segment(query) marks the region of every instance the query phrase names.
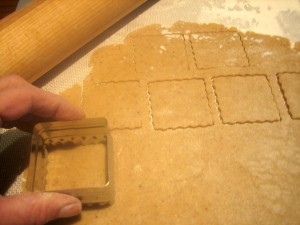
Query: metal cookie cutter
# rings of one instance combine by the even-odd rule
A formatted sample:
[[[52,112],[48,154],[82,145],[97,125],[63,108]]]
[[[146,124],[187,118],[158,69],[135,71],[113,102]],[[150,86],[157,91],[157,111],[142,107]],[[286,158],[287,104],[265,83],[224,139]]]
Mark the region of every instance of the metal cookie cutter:
[[[103,118],[95,118],[89,119],[75,121],[53,122],[39,123],[34,128],[32,140],[32,146],[26,186],[27,191],[48,191],[68,194],[76,197],[80,199],[82,203],[89,203],[112,204],[114,201],[115,192],[114,188],[113,169],[113,154],[112,139],[108,129],[107,121]],[[104,177],[105,181],[102,186],[93,184],[87,187],[69,187],[56,190],[48,190],[46,187],[47,181],[48,165],[49,164],[48,157],[53,147],[67,147],[67,153],[69,157],[64,158],[63,161],[72,160],[72,148],[83,146],[86,148],[95,147],[100,144],[105,146],[105,153],[104,160],[105,164]],[[77,168],[76,167],[69,171],[73,173],[74,179],[76,179]],[[83,165],[90,163],[83,160],[82,158],[79,163]],[[88,170],[84,176],[91,176]],[[60,168],[64,166],[64,162],[60,162]],[[97,160],[98,159],[92,156],[92,161]],[[97,173],[97,171],[93,171],[93,173]]]

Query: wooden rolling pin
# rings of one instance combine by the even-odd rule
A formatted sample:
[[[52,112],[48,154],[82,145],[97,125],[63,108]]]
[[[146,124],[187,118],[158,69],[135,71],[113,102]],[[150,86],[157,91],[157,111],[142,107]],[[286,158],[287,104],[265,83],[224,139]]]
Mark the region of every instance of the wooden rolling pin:
[[[23,77],[30,82],[33,82],[62,61],[99,34],[125,16],[147,0],[62,0],[36,0],[0,21],[0,77],[10,74],[17,74]]]

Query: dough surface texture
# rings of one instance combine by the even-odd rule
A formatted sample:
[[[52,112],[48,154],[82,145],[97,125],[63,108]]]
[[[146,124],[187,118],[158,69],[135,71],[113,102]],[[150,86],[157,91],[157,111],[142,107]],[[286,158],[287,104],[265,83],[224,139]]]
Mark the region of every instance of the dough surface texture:
[[[154,224],[158,225],[173,224],[247,224],[251,225],[292,224],[300,224],[300,56],[299,47],[292,48],[286,38],[263,35],[249,32],[243,33],[234,28],[228,28],[215,24],[193,24],[178,22],[168,29],[155,24],[136,31],[127,36],[122,45],[112,45],[97,49],[91,59],[92,71],[81,86],[74,87],[62,94],[80,105],[89,117],[106,117],[112,132],[114,147],[116,197],[114,205],[105,208],[87,207],[80,219],[61,221],[67,224],[131,224]],[[86,172],[91,177],[95,171],[87,167]]]

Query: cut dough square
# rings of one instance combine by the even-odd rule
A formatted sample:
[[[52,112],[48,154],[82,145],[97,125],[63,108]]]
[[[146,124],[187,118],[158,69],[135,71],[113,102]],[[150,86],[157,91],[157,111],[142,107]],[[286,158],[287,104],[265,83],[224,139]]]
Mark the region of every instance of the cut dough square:
[[[86,82],[84,88],[83,100],[84,110],[89,118],[94,117],[103,117],[107,118],[108,122],[110,128],[115,129],[122,129],[141,128],[141,107],[140,103],[141,97],[140,98],[141,92],[139,82],[131,82],[109,83],[102,83],[98,84],[91,82]]]
[[[96,145],[90,145],[66,147],[61,146],[49,149],[49,153],[47,157],[48,165],[47,163],[46,190],[48,191],[78,188],[103,187],[106,183],[106,167],[105,158],[106,146],[102,144]],[[87,163],[81,163],[83,162],[89,162]]]
[[[154,82],[149,84],[149,89],[153,120],[154,129],[169,129],[193,127],[209,126],[213,124],[205,88],[205,84],[203,80],[199,79],[191,79],[193,80],[170,81]]]
[[[288,108],[290,114],[293,119],[300,119],[300,74],[298,73],[282,73],[284,74],[279,74],[278,79],[285,99],[287,104]]]
[[[120,45],[113,45],[109,46],[106,46],[97,50],[93,55],[91,61],[92,59],[93,70],[91,74],[92,78],[96,81],[108,82],[113,81],[120,81],[137,80],[139,79],[138,75],[135,70],[133,51],[132,46]]]
[[[268,68],[272,68],[276,65],[280,65],[280,70],[284,70],[284,68],[292,66],[291,68],[299,67],[299,60],[300,58],[298,54],[290,48],[290,44],[289,40],[281,37],[272,37],[267,35],[257,34],[250,32],[242,35],[243,44],[251,65],[263,65]]]
[[[188,70],[188,63],[186,50],[185,46],[184,39],[182,35],[176,34],[171,35],[151,36],[138,36],[134,38],[135,54],[136,70],[139,72],[146,72],[167,71]]]
[[[237,32],[210,32],[208,33],[203,33],[191,34],[190,38],[195,56],[196,64],[198,69],[212,68],[230,66],[228,67],[233,67],[237,66],[239,67],[244,66],[248,66],[248,61],[241,42],[240,37]]]
[[[279,113],[272,93],[266,76],[260,75],[249,76],[237,76],[217,77],[213,79],[217,101],[218,102],[222,120],[225,123],[233,124],[236,123],[259,122],[266,122],[279,121],[280,119]]]

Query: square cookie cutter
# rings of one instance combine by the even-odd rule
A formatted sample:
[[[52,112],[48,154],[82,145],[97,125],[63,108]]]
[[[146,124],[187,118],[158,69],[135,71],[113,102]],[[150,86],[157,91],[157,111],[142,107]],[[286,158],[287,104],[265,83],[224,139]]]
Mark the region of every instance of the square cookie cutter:
[[[106,119],[102,118],[94,118],[90,119],[87,119],[75,121],[64,121],[40,123],[35,126],[33,132],[30,159],[30,163],[28,169],[26,187],[27,191],[35,192],[36,191],[45,191],[62,193],[74,196],[80,199],[83,204],[88,203],[113,204],[115,195],[113,171],[113,153],[112,138],[109,131]],[[47,169],[49,149],[50,148],[56,145],[80,146],[81,145],[96,145],[99,144],[103,144],[106,146],[105,155],[105,184],[102,186],[78,188],[74,188],[58,190],[46,190]],[[88,173],[86,176],[90,176]]]

